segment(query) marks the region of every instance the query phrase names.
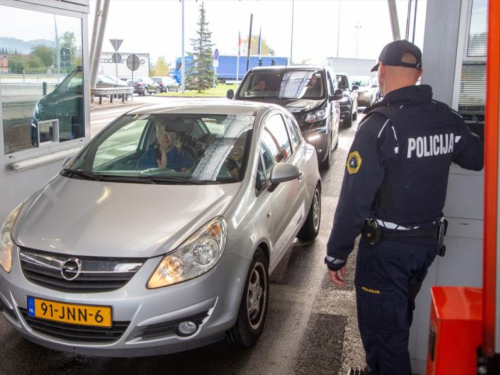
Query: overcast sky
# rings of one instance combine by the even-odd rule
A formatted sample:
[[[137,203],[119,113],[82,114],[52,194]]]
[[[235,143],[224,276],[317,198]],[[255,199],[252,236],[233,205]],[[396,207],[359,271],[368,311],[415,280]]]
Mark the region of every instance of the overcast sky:
[[[376,59],[384,45],[391,41],[392,37],[387,0],[294,0],[293,58],[294,62],[324,63],[326,57],[343,57],[360,58]],[[150,53],[153,63],[161,54],[170,62],[181,56],[181,33],[182,7],[179,0],[111,0],[110,8],[103,46],[103,52],[113,51],[109,39],[123,39],[121,52]],[[250,14],[253,14],[253,35],[258,35],[261,27],[262,37],[275,52],[276,56],[290,56],[292,23],[292,0],[204,0],[206,16],[212,36],[212,42],[221,54],[237,54],[238,30],[243,40],[248,37],[250,22]],[[201,1],[185,0],[185,51],[191,51],[191,38],[195,38]],[[425,19],[426,1],[418,0],[415,43],[422,48]],[[405,36],[408,0],[397,0],[401,37]],[[91,0],[91,9],[89,17],[89,33],[91,33],[95,14],[96,0]],[[242,51],[242,55],[246,55],[246,51]]]

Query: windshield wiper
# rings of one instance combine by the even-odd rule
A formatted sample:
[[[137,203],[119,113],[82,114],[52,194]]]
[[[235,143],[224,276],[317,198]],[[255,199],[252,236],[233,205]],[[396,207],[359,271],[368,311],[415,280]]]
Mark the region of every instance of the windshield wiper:
[[[79,169],[74,170],[70,169],[64,169],[62,175],[63,176],[68,177],[71,175],[75,175],[87,178],[87,179],[95,181],[99,181],[106,180],[103,176],[92,173],[93,172],[86,171]]]
[[[164,176],[139,175],[137,179],[143,180],[147,180],[148,182],[159,183],[166,182],[170,182],[182,184],[186,184],[199,185],[207,183],[204,181],[200,181],[183,178],[180,177]]]

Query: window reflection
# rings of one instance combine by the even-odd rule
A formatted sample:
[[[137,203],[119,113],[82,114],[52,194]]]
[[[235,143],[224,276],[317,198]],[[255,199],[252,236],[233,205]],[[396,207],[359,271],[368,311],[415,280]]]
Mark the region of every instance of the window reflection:
[[[4,153],[9,154],[46,145],[83,137],[84,133],[82,48],[82,19],[4,6],[0,6],[0,94],[2,98]]]

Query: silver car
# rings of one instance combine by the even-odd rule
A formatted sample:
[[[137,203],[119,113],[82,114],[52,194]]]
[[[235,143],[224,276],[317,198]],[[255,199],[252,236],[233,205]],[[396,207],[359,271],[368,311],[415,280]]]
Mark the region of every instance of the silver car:
[[[80,354],[112,357],[127,356],[148,356],[187,350],[224,339],[237,347],[250,347],[257,341],[264,327],[269,300],[269,276],[296,237],[305,241],[313,240],[319,232],[321,209],[321,184],[315,148],[304,141],[295,119],[286,110],[272,104],[199,100],[135,109],[120,117],[104,129],[48,183],[11,213],[0,228],[0,314],[27,339],[46,347]]]

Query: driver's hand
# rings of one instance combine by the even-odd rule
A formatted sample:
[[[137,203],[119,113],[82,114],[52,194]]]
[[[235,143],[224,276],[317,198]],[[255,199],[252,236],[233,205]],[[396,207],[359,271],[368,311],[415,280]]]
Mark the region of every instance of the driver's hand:
[[[161,159],[157,159],[158,166],[159,168],[163,168],[165,169],[167,165],[167,158],[166,154],[161,153],[163,154],[162,155]]]

